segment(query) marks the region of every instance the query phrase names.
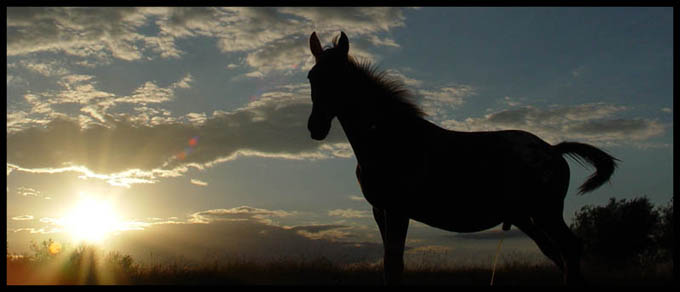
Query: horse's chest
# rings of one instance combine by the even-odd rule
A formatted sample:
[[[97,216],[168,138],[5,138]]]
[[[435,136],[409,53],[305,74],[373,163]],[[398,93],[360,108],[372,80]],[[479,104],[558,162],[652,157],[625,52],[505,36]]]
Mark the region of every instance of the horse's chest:
[[[379,208],[384,208],[391,205],[398,205],[407,204],[407,201],[423,192],[429,176],[428,159],[426,158],[412,161],[396,160],[390,163],[372,164],[366,164],[362,169],[359,179],[362,191],[365,197],[370,204]]]

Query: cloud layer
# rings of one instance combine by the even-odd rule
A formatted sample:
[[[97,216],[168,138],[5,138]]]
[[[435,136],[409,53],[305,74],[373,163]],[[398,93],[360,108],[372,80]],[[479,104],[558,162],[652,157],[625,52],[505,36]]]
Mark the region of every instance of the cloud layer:
[[[180,260],[185,263],[235,259],[245,259],[263,261],[279,260],[283,258],[309,260],[324,257],[338,264],[345,264],[363,261],[376,262],[382,255],[382,247],[380,243],[360,240],[352,236],[350,226],[335,224],[318,224],[287,226],[280,225],[277,221],[281,218],[298,216],[297,212],[274,210],[245,206],[228,209],[215,209],[199,211],[188,215],[186,220],[154,218],[150,218],[149,222],[129,222],[127,228],[118,232],[107,239],[106,248],[127,254],[140,261],[149,260],[149,253],[153,253],[155,262]],[[29,239],[48,237],[60,242],[70,241],[59,225],[59,220],[54,218],[41,218],[40,223],[34,222],[33,227],[8,228],[8,232],[12,232],[14,245],[24,242],[27,247]],[[31,214],[11,217],[15,224],[27,224],[35,219]],[[177,255],[183,257],[178,260]]]
[[[647,119],[618,118],[616,114],[627,110],[627,107],[601,103],[591,103],[571,106],[554,106],[546,109],[530,106],[525,106],[498,111],[479,117],[471,117],[462,121],[454,120],[446,120],[441,123],[446,127],[454,130],[467,131],[483,131],[513,129],[527,130],[552,143],[557,143],[564,140],[573,140],[612,145],[629,144],[643,141],[664,134],[665,126],[658,121]]]
[[[279,7],[169,7],[115,8],[56,8],[9,7],[8,11],[7,50],[8,56],[19,56],[41,52],[65,53],[74,56],[101,61],[119,60],[136,61],[158,57],[165,58],[180,58],[184,53],[177,43],[180,40],[195,37],[208,37],[214,39],[217,47],[223,52],[243,52],[247,54],[246,65],[261,73],[298,67],[309,67],[311,57],[306,53],[308,36],[314,30],[328,40],[341,30],[374,46],[400,46],[390,39],[378,35],[404,25],[403,8],[385,7],[297,7],[293,8]]]
[[[84,176],[105,179],[113,184],[124,185],[153,182],[156,178],[179,176],[192,167],[201,169],[232,160],[241,155],[293,159],[318,159],[334,157],[351,157],[352,153],[341,130],[337,126],[323,143],[310,139],[306,124],[311,108],[308,96],[308,85],[287,85],[267,93],[243,107],[230,112],[214,111],[211,116],[196,113],[187,115],[182,119],[172,119],[160,111],[140,106],[138,115],[114,114],[103,111],[99,114],[103,123],[83,123],[82,118],[78,119],[60,116],[45,123],[45,127],[37,126],[22,129],[33,121],[20,123],[8,118],[17,129],[8,132],[7,153],[9,169],[37,172],[51,172],[72,171],[81,172]],[[137,104],[161,102],[172,95],[172,89],[160,88],[147,82],[130,96],[119,97],[95,93],[98,97],[86,94],[73,94],[68,97],[86,103],[85,109],[97,98],[108,100],[107,104],[130,102]],[[89,80],[86,75],[72,78]],[[94,88],[87,93],[99,92]]]

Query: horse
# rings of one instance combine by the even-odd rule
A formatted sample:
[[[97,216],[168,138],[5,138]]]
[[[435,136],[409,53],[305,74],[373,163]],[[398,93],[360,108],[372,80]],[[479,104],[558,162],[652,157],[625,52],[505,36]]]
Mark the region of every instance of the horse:
[[[545,256],[552,260],[562,272],[564,284],[584,284],[580,271],[581,242],[571,231],[563,219],[564,200],[568,191],[570,171],[565,154],[581,163],[586,162],[594,166],[596,171],[579,187],[579,194],[591,192],[609,180],[617,165],[617,159],[594,146],[577,142],[563,142],[553,145],[526,131],[516,130],[465,132],[445,129],[427,120],[426,115],[415,103],[410,92],[403,84],[381,72],[369,62],[358,62],[349,53],[349,40],[344,32],[334,38],[332,47],[323,48],[315,32],[310,35],[310,50],[316,62],[307,75],[311,86],[312,110],[308,120],[308,129],[313,140],[323,140],[329,133],[333,118],[337,118],[351,146],[357,160],[356,175],[363,195],[372,208],[374,218],[378,226],[384,247],[383,268],[384,282],[389,285],[400,283],[404,267],[403,255],[408,226],[411,219],[436,228],[459,233],[479,232],[503,224],[503,229],[507,230],[514,225],[533,240]]]

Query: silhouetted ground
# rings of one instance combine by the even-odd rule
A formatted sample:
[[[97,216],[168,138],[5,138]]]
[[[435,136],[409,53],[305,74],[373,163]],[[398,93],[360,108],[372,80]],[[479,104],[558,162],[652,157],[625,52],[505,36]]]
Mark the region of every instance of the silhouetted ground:
[[[94,264],[81,265],[46,263],[39,264],[23,259],[13,259],[7,258],[7,277],[9,285],[113,284],[134,285],[294,285],[298,286],[311,285],[382,285],[382,268],[377,264],[364,263],[349,265],[337,265],[324,258],[306,261],[283,260],[266,263],[257,263],[245,260],[236,260],[226,263],[205,264],[198,266],[187,266],[172,264],[147,266],[134,264],[130,265],[103,265],[104,260]],[[422,265],[405,270],[403,285],[489,286],[491,277],[491,268],[473,267],[429,267]],[[650,286],[671,285],[671,265],[655,265],[655,268],[629,268],[618,271],[611,269],[584,268],[584,275],[591,285],[610,286],[634,285]],[[494,282],[495,286],[561,286],[561,274],[555,267],[543,264],[507,263],[498,267]]]

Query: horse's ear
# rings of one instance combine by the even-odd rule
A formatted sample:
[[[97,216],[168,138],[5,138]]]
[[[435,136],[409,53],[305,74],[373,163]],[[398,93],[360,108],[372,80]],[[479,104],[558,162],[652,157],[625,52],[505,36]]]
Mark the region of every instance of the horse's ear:
[[[313,55],[318,59],[321,55],[323,51],[320,41],[315,32],[314,31],[311,35],[310,40],[310,48]]]
[[[347,55],[349,50],[349,42],[348,38],[344,32],[341,32],[341,35],[338,42],[337,48],[345,55]]]

